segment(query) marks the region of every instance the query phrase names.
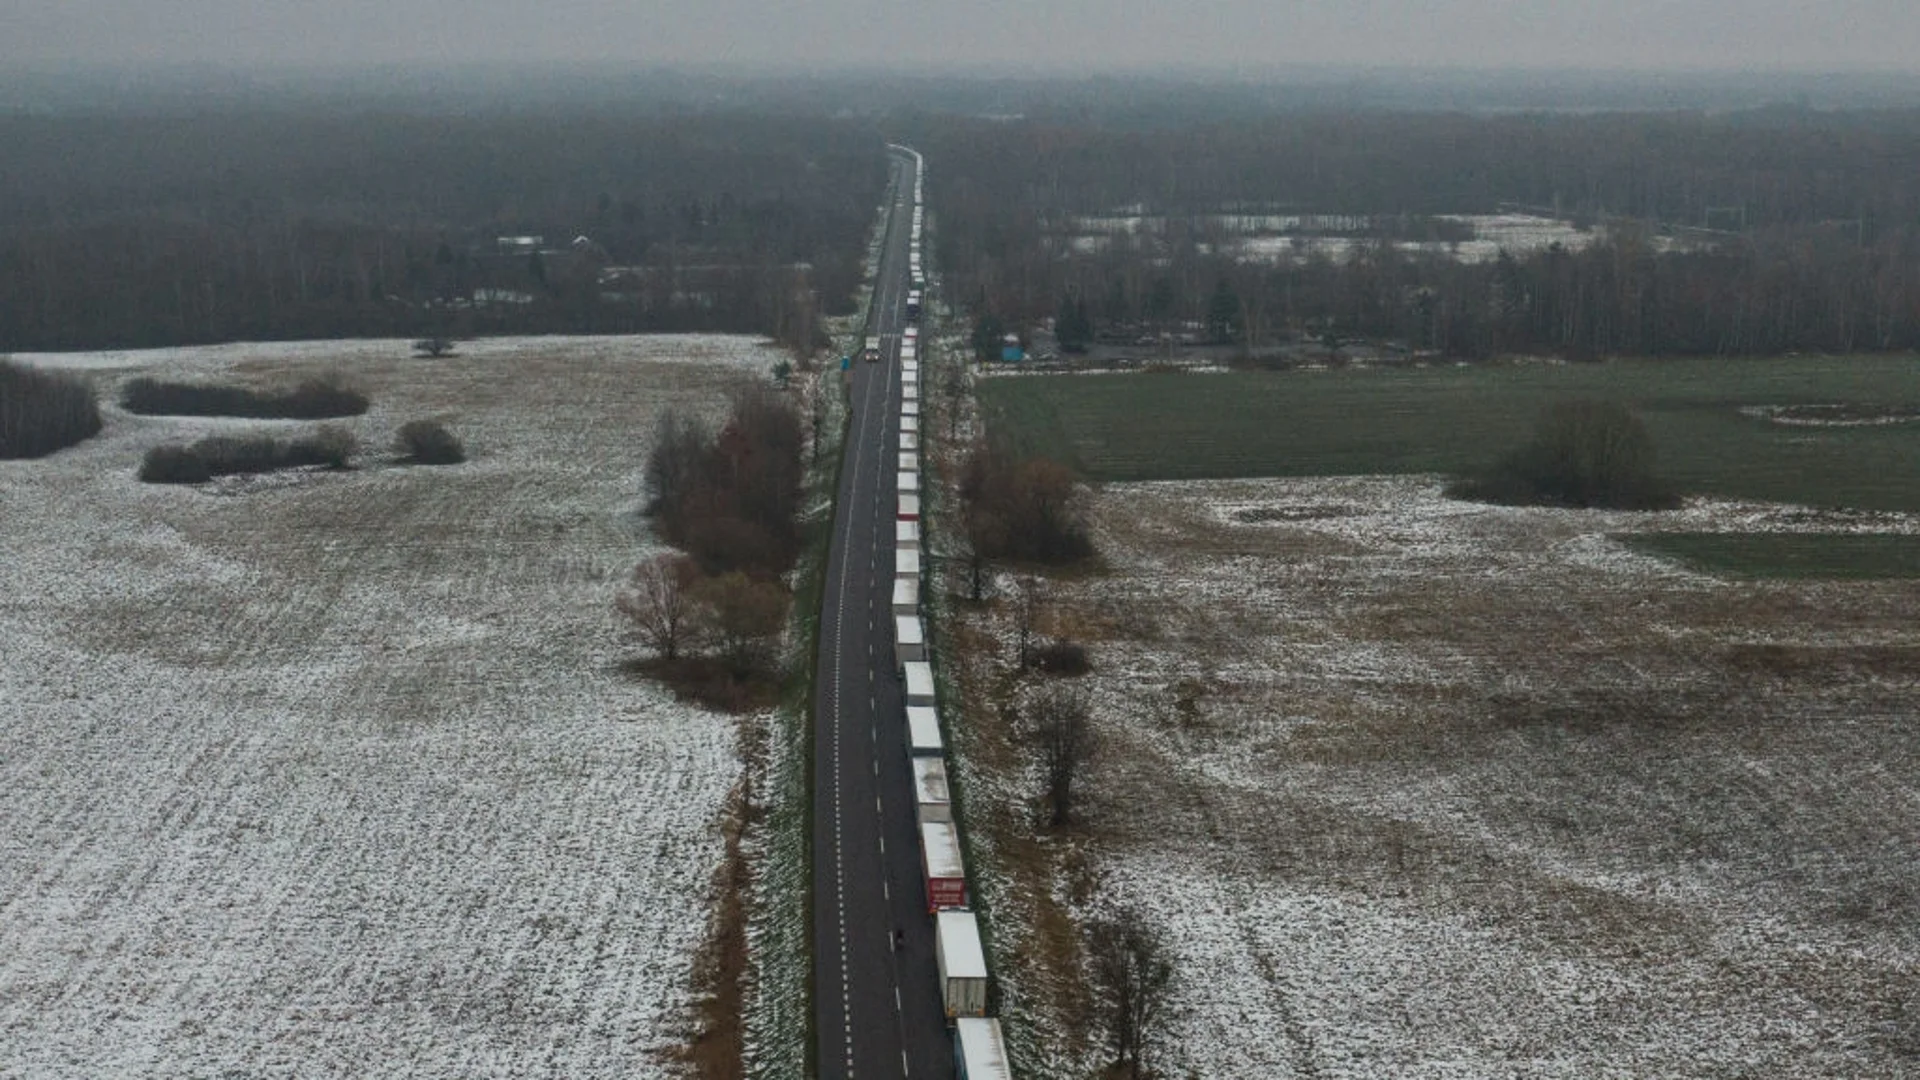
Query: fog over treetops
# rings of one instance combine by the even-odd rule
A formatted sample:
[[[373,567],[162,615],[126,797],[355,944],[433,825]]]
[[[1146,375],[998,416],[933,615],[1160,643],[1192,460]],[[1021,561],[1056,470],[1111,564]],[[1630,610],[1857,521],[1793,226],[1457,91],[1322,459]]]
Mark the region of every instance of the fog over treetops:
[[[900,3],[895,0],[818,0],[804,5],[741,0],[649,5],[625,0],[337,0],[322,4],[228,0],[25,0],[9,5],[0,63],[29,66],[166,64],[319,65],[421,61],[441,63],[594,61],[641,65],[720,65],[821,71],[914,66],[961,73],[973,69],[1095,72],[1120,69],[1207,69],[1257,73],[1285,66],[1770,70],[1914,70],[1920,45],[1920,7],[1909,0],[1843,0],[1817,5],[1795,0],[1618,0],[1605,4],[1544,4],[1527,0],[1351,0],[1338,4],[1261,0],[1144,0],[1120,6],[1095,0],[1045,0],[1039,3]]]

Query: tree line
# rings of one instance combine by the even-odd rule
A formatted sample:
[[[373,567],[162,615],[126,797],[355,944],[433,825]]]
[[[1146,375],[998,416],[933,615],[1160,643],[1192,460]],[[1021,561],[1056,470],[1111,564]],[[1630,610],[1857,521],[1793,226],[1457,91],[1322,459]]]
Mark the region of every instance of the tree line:
[[[0,116],[10,167],[0,171],[0,350],[130,347],[251,339],[458,332],[600,332],[713,330],[806,336],[794,313],[850,310],[861,273],[863,241],[886,177],[881,139],[862,125],[814,117],[709,113],[698,117],[642,114],[516,115],[358,114],[338,109],[150,117],[129,115]],[[551,272],[529,254],[501,255],[494,238],[535,234],[570,256]],[[513,303],[466,307],[478,288],[517,293]],[[571,242],[582,235],[591,241],[591,260],[571,260]],[[609,288],[599,270],[627,267],[634,272]]]
[[[1908,180],[1920,166],[1920,110],[1838,113],[1772,110],[1740,114],[1462,116],[1439,114],[1292,114],[1234,125],[1151,131],[954,121],[930,127],[924,141],[943,166],[931,174],[941,264],[953,292],[993,325],[1030,326],[1051,318],[1064,327],[1063,348],[1114,336],[1202,327],[1206,337],[1255,350],[1300,336],[1383,338],[1460,357],[1501,352],[1723,354],[1920,348],[1920,193]],[[1516,203],[1590,229],[1590,240],[1473,263],[1397,247],[1392,240],[1461,241],[1462,223],[1440,216],[1489,213]],[[1337,227],[1356,240],[1350,256],[1241,260],[1233,250],[1233,216],[1303,215],[1300,231]],[[1090,246],[1071,243],[1089,215],[1149,215],[1160,228]]]

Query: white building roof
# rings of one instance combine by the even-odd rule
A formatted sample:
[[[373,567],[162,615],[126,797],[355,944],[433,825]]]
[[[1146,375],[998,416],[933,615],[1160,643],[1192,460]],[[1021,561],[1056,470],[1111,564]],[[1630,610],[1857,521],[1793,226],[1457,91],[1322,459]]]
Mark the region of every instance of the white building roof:
[[[937,913],[937,931],[945,961],[945,973],[948,978],[987,978],[988,974],[975,916],[971,911],[949,911]]]

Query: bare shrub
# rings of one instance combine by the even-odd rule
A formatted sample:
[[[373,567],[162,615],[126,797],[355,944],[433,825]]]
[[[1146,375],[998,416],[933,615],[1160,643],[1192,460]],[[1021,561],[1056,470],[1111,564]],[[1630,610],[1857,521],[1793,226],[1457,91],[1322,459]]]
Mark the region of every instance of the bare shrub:
[[[305,437],[284,441],[265,434],[209,436],[185,447],[169,446],[155,447],[146,454],[138,475],[144,483],[199,483],[218,476],[263,473],[285,469],[318,466],[333,469],[350,468],[352,458],[358,451],[358,440],[350,431],[334,426],[326,426]]]
[[[1068,641],[1055,641],[1032,651],[1032,667],[1048,675],[1068,677],[1076,677],[1088,674],[1092,670],[1088,650],[1079,643]]]
[[[296,467],[304,465],[318,465],[333,469],[345,469],[350,467],[352,459],[360,450],[358,438],[346,429],[335,425],[324,425],[310,437],[289,441],[282,467]]]
[[[198,483],[210,480],[213,475],[205,459],[193,448],[181,446],[158,446],[149,450],[145,456],[137,477],[141,482],[161,484]]]
[[[969,539],[975,550],[988,559],[1010,559],[1051,565],[1072,564],[1093,555],[1090,533],[1075,498],[1075,479],[1070,469],[1045,457],[1016,461],[995,448],[981,446],[970,456],[959,486],[966,501]]]
[[[0,459],[38,458],[76,444],[99,432],[103,424],[92,387],[80,377],[65,373],[43,371],[0,358]]]
[[[1656,475],[1654,447],[1643,423],[1618,402],[1574,401],[1549,406],[1540,416],[1532,441],[1501,459],[1482,476],[1458,481],[1448,491],[1458,497],[1513,504],[1534,504],[1638,510],[1663,509],[1677,505],[1678,499],[1670,485]]]
[[[707,611],[721,658],[731,673],[742,678],[771,670],[772,644],[783,628],[788,599],[785,590],[774,582],[753,580],[740,571],[733,571],[700,581],[694,588],[696,598]]]
[[[333,419],[364,414],[371,404],[365,393],[346,387],[333,378],[308,378],[293,388],[279,391],[261,391],[240,387],[168,382],[142,376],[126,383],[121,394],[122,406],[130,412],[142,415],[220,416],[259,419]]]
[[[403,425],[397,433],[394,448],[397,455],[413,463],[427,465],[449,465],[462,463],[466,457],[462,443],[440,422],[429,420],[413,420]]]
[[[645,467],[648,508],[663,536],[687,549],[711,574],[741,571],[760,578],[778,577],[792,567],[800,546],[797,518],[803,473],[804,426],[791,401],[775,389],[755,383],[741,385],[732,393],[730,418],[718,434],[710,434],[696,421],[671,411],[663,415]]]

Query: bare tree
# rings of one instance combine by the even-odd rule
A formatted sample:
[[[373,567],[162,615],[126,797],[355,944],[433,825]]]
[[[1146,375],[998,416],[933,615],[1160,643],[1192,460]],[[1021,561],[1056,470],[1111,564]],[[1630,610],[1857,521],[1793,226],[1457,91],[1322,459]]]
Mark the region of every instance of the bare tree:
[[[997,514],[977,503],[968,503],[964,511],[966,528],[960,561],[965,567],[969,599],[977,603],[984,599],[990,572],[990,553],[1004,546],[1003,536],[1004,527]]]
[[[1142,1077],[1147,1050],[1156,1042],[1164,1019],[1174,969],[1162,936],[1135,911],[1127,909],[1112,917],[1097,921],[1088,929],[1088,943],[1095,994],[1106,1019],[1115,1073],[1132,1078]]]
[[[1019,579],[1017,595],[1014,599],[1014,611],[1018,665],[1021,672],[1031,668],[1034,654],[1033,641],[1044,605],[1044,580],[1027,574]]]
[[[1055,686],[1044,690],[1027,709],[1039,750],[1049,806],[1049,826],[1058,827],[1071,823],[1076,781],[1096,751],[1096,737],[1092,727],[1090,708],[1085,694]]]
[[[696,602],[693,585],[700,579],[697,565],[687,556],[674,553],[663,553],[635,566],[627,584],[616,596],[615,607],[632,622],[646,645],[668,661],[676,659],[682,646],[689,644],[701,627],[701,606]]]

